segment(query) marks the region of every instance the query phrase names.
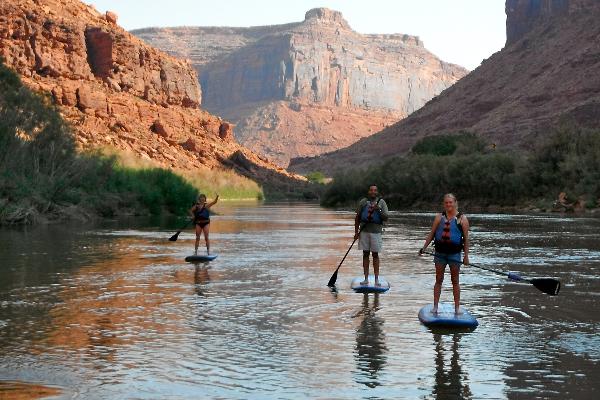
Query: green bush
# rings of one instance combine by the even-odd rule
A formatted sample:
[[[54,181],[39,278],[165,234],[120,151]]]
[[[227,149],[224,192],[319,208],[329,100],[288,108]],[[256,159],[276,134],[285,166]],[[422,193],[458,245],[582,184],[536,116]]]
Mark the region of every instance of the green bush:
[[[466,132],[462,132],[457,134],[447,134],[428,136],[421,139],[411,148],[411,153],[421,155],[428,154],[437,156],[441,156],[457,154],[467,154],[480,152],[484,150],[485,146],[485,142],[473,133]]]
[[[189,182],[168,170],[156,168],[141,170],[119,167],[115,157],[105,157],[98,153],[77,154],[71,131],[49,99],[33,92],[23,86],[18,76],[0,62],[0,223],[32,223],[42,215],[48,218],[57,218],[65,215],[64,211],[73,206],[79,206],[83,213],[94,212],[104,216],[118,215],[124,211],[136,214],[160,213],[165,211],[177,214],[185,214],[198,192]]]
[[[314,183],[322,184],[325,183],[326,177],[322,172],[318,171],[314,171],[314,172],[309,173],[305,176],[309,182]]]
[[[426,138],[417,143],[410,154],[390,160],[365,170],[355,170],[336,175],[322,197],[322,205],[332,206],[349,204],[365,194],[368,184],[375,181],[390,204],[401,208],[420,203],[432,204],[440,201],[443,193],[454,192],[459,199],[473,201],[480,205],[517,205],[524,202],[538,202],[544,199],[555,199],[562,190],[570,194],[570,198],[584,197],[586,204],[597,204],[600,197],[600,130],[590,130],[573,127],[560,127],[549,134],[548,140],[529,153],[514,151],[501,151],[485,152],[485,143],[475,135],[439,136]]]

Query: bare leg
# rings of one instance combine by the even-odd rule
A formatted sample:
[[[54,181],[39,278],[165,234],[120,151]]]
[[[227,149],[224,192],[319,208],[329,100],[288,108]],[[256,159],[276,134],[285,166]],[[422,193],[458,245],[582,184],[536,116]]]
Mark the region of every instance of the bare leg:
[[[210,251],[209,234],[209,230],[210,224],[207,225],[202,228],[202,229],[204,233],[205,243],[206,241],[207,254],[210,255]]]
[[[199,225],[195,225],[196,236],[195,245],[194,255],[197,255],[197,253],[199,245],[200,237],[202,230]]]
[[[442,285],[444,278],[445,265],[440,264],[436,263],[435,265],[436,271],[436,281],[434,287],[434,305],[432,311],[433,313],[437,313],[439,300],[441,293]]]
[[[376,286],[379,285],[379,270],[380,262],[379,257],[377,252],[372,252],[373,260],[373,266],[375,278],[375,282]]]
[[[369,267],[369,251],[363,251],[363,266],[364,278],[365,278],[363,282],[366,284],[368,283]]]
[[[459,310],[460,302],[460,294],[459,273],[460,269],[458,265],[453,265],[450,267],[452,286],[453,284],[453,293],[455,309],[455,314],[460,314]]]

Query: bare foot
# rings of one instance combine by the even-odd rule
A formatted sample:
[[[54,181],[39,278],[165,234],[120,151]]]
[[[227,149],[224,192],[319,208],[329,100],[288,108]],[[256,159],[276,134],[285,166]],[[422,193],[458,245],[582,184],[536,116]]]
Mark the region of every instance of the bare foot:
[[[360,285],[364,286],[369,284],[368,279],[366,279],[362,281],[361,280]]]
[[[437,306],[434,306],[431,311],[431,313],[435,315],[438,314],[438,310]]]
[[[381,282],[380,284],[379,280],[376,279],[375,282],[375,286],[377,287],[381,287]]]
[[[459,308],[455,308],[455,315],[463,315],[463,313]]]

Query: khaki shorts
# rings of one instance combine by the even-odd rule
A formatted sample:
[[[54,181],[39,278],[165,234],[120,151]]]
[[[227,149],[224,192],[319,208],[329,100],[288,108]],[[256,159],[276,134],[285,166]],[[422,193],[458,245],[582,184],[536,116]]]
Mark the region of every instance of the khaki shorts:
[[[361,232],[359,239],[359,249],[365,251],[375,252],[377,253],[381,252],[382,246],[382,234],[380,233]]]

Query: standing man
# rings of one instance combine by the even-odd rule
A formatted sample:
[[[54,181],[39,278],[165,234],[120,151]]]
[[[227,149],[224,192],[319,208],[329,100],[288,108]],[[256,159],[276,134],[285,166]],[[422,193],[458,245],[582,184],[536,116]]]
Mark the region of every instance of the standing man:
[[[354,240],[359,239],[359,249],[363,250],[363,260],[364,280],[360,285],[367,285],[369,273],[369,255],[371,252],[373,259],[373,267],[375,279],[375,285],[380,287],[379,278],[379,256],[382,246],[382,230],[383,222],[388,220],[389,211],[387,205],[384,200],[379,197],[377,185],[370,185],[368,192],[367,197],[360,200],[356,213],[355,222],[355,233]]]

